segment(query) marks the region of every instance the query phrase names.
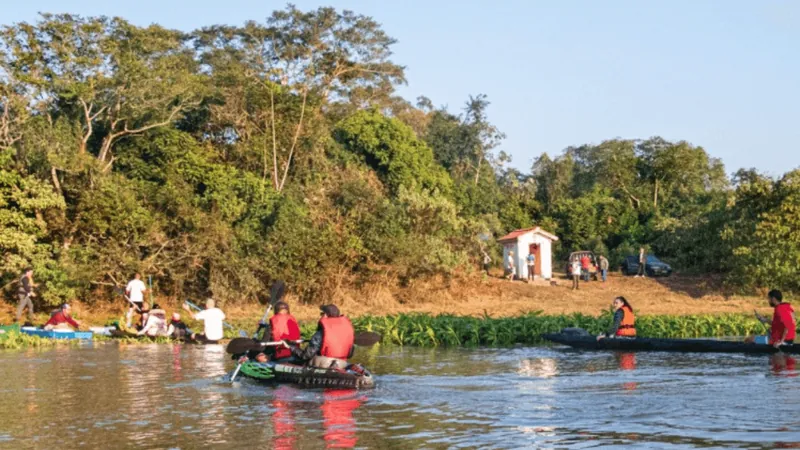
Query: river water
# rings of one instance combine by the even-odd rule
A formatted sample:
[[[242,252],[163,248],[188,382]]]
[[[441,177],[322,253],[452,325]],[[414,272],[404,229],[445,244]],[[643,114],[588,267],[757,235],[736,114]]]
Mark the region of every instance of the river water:
[[[230,384],[224,377],[234,366],[222,346],[93,344],[80,347],[0,352],[0,447],[7,448],[274,448],[278,449],[357,448],[405,449],[422,448],[587,448],[625,446],[635,448],[800,448],[800,379],[793,359],[783,357],[695,354],[584,352],[563,348],[531,347],[507,349],[429,349],[386,347],[359,350],[354,358],[376,372],[378,387],[368,391],[344,391],[266,386],[247,381]]]

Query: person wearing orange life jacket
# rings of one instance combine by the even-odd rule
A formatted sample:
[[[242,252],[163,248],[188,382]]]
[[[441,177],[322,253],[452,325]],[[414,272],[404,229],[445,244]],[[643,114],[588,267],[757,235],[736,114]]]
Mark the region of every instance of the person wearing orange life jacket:
[[[290,314],[289,305],[282,301],[275,304],[275,313],[270,319],[269,327],[272,341],[296,341],[301,339],[301,334],[297,320]],[[290,348],[283,347],[279,347],[275,349],[274,359],[281,359],[290,358],[292,355]]]
[[[354,341],[355,335],[353,326],[348,318],[340,314],[338,307],[332,304],[320,306],[322,316],[319,321],[317,330],[304,350],[294,345],[291,349],[292,355],[303,361],[309,361],[309,365],[316,367],[344,369],[347,365],[347,359],[351,357],[354,349]]]
[[[612,325],[606,333],[597,337],[598,341],[607,337],[622,338],[636,338],[635,321],[635,317],[631,305],[624,297],[620,296],[614,299],[612,306],[614,309],[614,320]]]

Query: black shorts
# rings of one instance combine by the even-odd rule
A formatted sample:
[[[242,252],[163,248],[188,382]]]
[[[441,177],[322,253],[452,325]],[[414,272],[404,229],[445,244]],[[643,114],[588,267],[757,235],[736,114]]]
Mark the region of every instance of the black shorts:
[[[135,309],[140,312],[143,310],[144,303],[142,302],[137,302],[133,301],[131,305],[135,305]]]

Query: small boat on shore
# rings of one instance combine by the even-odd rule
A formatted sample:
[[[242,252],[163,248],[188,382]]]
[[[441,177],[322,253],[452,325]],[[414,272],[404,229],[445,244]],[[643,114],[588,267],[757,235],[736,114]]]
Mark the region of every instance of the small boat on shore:
[[[574,348],[589,350],[644,351],[669,352],[735,353],[754,354],[769,354],[781,352],[792,354],[800,354],[800,345],[782,346],[779,350],[770,345],[707,339],[675,339],[653,338],[606,338],[598,341],[595,336],[580,328],[567,328],[558,333],[542,334],[543,338],[549,341],[570,346]]]
[[[94,334],[90,331],[54,330],[46,330],[33,327],[21,327],[20,332],[24,334],[54,339],[68,339],[91,340]]]
[[[336,369],[326,369],[281,362],[266,362],[246,361],[241,366],[239,375],[266,383],[285,383],[298,385],[306,387],[332,387],[362,389],[374,387],[375,383],[374,378],[368,370],[353,370],[356,366],[351,364],[346,370]]]

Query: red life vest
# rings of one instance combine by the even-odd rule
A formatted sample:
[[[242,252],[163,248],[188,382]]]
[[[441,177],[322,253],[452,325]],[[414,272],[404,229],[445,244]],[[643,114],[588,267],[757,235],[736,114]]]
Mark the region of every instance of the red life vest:
[[[272,341],[288,340],[290,341],[299,340],[301,337],[299,326],[295,318],[289,314],[275,314],[270,318],[271,338]],[[275,359],[281,359],[291,357],[291,350],[283,347],[278,347],[275,353]]]
[[[793,309],[789,303],[779,303],[774,309],[774,313],[771,327],[770,344],[778,341],[783,337],[784,330],[788,330],[785,340],[794,340],[796,336],[796,323]]]
[[[326,357],[342,359],[347,359],[354,344],[354,329],[349,319],[344,316],[334,317],[321,317],[319,323],[323,330],[323,340],[320,355]]]
[[[632,337],[636,336],[635,323],[635,317],[633,312],[630,308],[626,306],[622,306],[623,315],[623,319],[616,333],[616,336],[621,336]]]

